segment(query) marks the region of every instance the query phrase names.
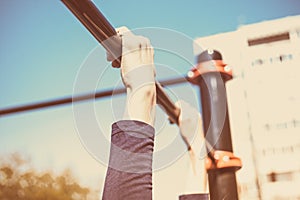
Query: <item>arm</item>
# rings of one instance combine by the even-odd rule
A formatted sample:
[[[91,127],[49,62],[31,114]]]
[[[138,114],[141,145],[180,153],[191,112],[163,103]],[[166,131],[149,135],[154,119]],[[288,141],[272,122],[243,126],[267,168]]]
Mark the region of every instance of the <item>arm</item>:
[[[180,200],[204,200],[208,199],[207,188],[206,190],[207,180],[207,175],[205,166],[206,156],[206,151],[205,140],[202,125],[202,121],[200,113],[194,108],[185,102],[184,101],[180,101],[175,103],[181,110],[179,117],[179,126],[182,137],[191,145],[191,150],[189,151],[191,160],[188,167],[189,167],[187,176],[186,180],[187,180],[184,194],[180,196]]]
[[[110,158],[103,194],[103,200],[141,200],[152,200],[152,159],[154,140],[154,107],[156,102],[155,81],[155,71],[153,61],[153,49],[150,44],[149,40],[143,37],[134,35],[126,28],[120,28],[117,33],[122,37],[122,50],[121,73],[122,79],[127,91],[127,95],[126,106],[124,115],[124,119],[113,124],[112,129]]]

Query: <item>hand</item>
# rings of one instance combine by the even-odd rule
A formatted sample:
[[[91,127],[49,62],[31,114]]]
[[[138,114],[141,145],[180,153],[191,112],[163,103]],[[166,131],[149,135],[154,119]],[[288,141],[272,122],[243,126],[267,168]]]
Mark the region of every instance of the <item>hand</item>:
[[[175,103],[177,107],[179,107],[181,111],[179,117],[179,124],[180,132],[182,136],[191,146],[191,150],[189,151],[191,160],[190,159],[189,168],[190,168],[187,175],[187,181],[185,189],[185,194],[192,193],[202,192],[206,192],[207,179],[206,168],[205,170],[206,153],[205,140],[202,125],[202,121],[200,113],[197,110],[187,103],[181,100]]]
[[[154,123],[154,117],[155,111],[154,107],[156,103],[155,73],[154,58],[154,52],[153,48],[150,43],[149,39],[141,36],[134,35],[129,29],[125,27],[121,27],[116,30],[122,39],[122,48],[121,69],[121,73],[122,79],[124,84],[127,89],[127,106],[124,117],[125,119],[136,120],[142,121],[151,125],[155,124]],[[111,57],[108,53],[108,61]]]
[[[204,146],[204,137],[202,125],[202,119],[200,113],[193,107],[181,99],[180,101],[176,102],[175,104],[180,110],[179,120],[179,124],[180,132],[182,136],[190,145],[195,146],[194,143],[196,138],[200,138],[203,143],[201,146],[195,149],[199,149],[203,144]]]

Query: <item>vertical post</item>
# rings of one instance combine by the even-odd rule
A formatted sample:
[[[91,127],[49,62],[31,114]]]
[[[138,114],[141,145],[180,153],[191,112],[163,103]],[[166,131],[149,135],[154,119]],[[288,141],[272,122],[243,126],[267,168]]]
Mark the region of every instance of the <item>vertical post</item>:
[[[190,71],[188,75],[190,82],[198,86],[199,86],[201,99],[202,114],[205,137],[209,144],[213,146],[215,150],[233,152],[227,105],[227,98],[226,94],[225,83],[232,78],[231,71],[227,70],[226,65],[222,63],[222,58],[220,53],[216,51],[206,51],[198,56],[198,63],[196,67]],[[232,167],[222,168],[217,167],[213,169],[208,169],[208,175],[210,195],[210,200],[222,200],[226,199],[231,200],[237,200],[238,196],[236,180],[235,174],[236,168]],[[206,150],[210,151],[209,146]]]

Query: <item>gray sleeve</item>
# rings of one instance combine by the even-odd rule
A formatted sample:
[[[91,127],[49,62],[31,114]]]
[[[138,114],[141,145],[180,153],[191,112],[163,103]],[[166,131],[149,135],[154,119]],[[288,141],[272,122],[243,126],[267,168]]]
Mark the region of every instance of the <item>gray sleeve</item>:
[[[111,145],[110,152],[110,158],[104,186],[103,196],[103,200],[152,200],[152,163],[154,140],[154,135],[155,131],[153,127],[143,122],[130,120],[123,120],[117,122],[112,125]]]

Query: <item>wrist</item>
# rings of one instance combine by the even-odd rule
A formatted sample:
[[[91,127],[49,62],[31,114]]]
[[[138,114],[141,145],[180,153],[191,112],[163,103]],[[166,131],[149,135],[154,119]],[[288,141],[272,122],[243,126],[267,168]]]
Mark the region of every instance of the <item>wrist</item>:
[[[133,92],[141,88],[152,89],[154,88],[147,88],[149,87],[154,84],[155,84],[155,69],[153,65],[145,65],[133,69],[127,72],[123,71],[122,72],[122,79],[125,86],[130,92]]]
[[[153,126],[154,125],[156,98],[156,90],[155,83],[151,83],[134,89],[130,88],[127,88],[127,103],[125,115],[124,118],[132,120],[136,120],[144,122]]]

